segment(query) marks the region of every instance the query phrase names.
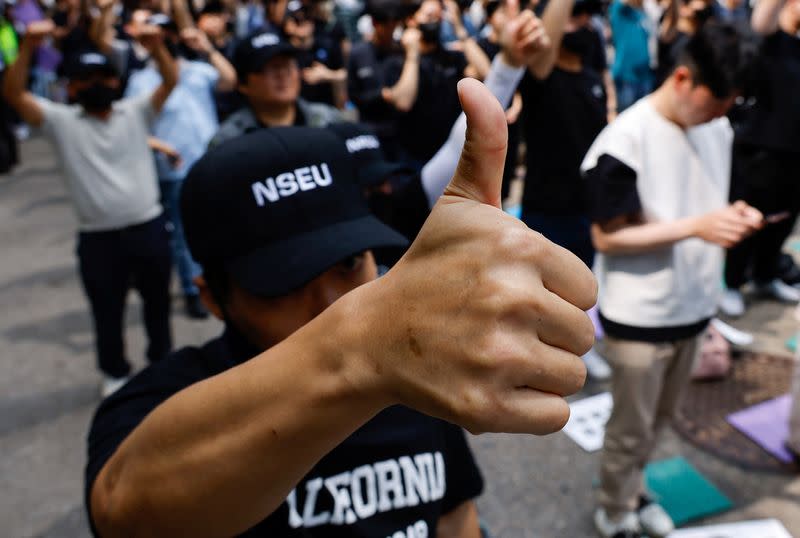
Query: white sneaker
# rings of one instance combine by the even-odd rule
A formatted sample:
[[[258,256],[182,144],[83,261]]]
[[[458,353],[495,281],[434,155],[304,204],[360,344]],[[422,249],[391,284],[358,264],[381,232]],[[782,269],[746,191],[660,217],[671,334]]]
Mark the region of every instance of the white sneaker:
[[[637,512],[640,526],[643,532],[652,538],[664,538],[674,530],[674,523],[663,507],[645,496],[640,499],[640,505]]]
[[[104,399],[108,397],[120,389],[130,380],[130,376],[126,376],[118,378],[113,377],[106,375],[104,375],[101,387],[101,394]]]
[[[780,301],[790,303],[795,303],[800,302],[800,291],[778,279],[774,279],[768,283],[764,284],[758,286],[760,292],[766,295],[768,295]]]
[[[718,306],[724,314],[730,317],[738,317],[744,314],[745,308],[744,298],[741,292],[736,289],[725,289],[720,297]]]
[[[606,360],[592,347],[582,358],[587,370],[588,376],[597,381],[605,381],[611,378],[612,371]]]
[[[627,512],[618,521],[611,521],[608,517],[606,512],[603,508],[599,508],[595,511],[594,518],[595,529],[602,538],[640,538],[642,537],[639,519],[635,513],[631,512]]]

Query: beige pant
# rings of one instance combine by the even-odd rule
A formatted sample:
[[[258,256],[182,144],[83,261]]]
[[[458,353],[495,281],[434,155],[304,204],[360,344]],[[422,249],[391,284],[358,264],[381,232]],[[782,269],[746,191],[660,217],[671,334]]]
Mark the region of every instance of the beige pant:
[[[792,386],[792,394],[793,402],[791,408],[790,420],[789,425],[790,426],[789,437],[787,444],[795,453],[800,454],[800,359],[795,362]]]
[[[612,384],[613,410],[606,427],[604,446],[601,456],[600,486],[598,502],[612,518],[637,508],[639,495],[644,492],[644,468],[654,447],[658,430],[674,416],[689,380],[693,364],[698,353],[701,336],[672,342],[656,344],[618,339],[606,336],[604,341],[605,355],[613,371]]]

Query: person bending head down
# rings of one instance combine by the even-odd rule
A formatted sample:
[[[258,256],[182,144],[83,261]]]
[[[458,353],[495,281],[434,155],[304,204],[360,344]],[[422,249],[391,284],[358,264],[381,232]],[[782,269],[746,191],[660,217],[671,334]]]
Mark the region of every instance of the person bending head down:
[[[751,35],[741,31],[731,25],[709,23],[687,41],[671,74],[654,93],[654,105],[667,118],[685,129],[708,122],[725,115],[748,84],[757,54],[757,44]]]

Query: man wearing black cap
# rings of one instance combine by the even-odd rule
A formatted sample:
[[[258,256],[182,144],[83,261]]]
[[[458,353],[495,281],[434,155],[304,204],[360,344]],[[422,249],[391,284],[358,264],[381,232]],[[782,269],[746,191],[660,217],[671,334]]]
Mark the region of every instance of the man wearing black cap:
[[[569,411],[563,396],[580,388],[585,372],[578,356],[590,346],[594,329],[583,311],[594,302],[596,287],[590,272],[571,254],[547,241],[498,208],[506,139],[504,113],[489,92],[474,80],[465,80],[459,91],[470,125],[458,170],[407,255],[379,280],[370,248],[401,243],[403,239],[369,214],[353,181],[354,165],[339,138],[324,129],[278,128],[251,133],[214,149],[199,161],[184,184],[182,207],[189,244],[205,270],[198,282],[211,311],[226,322],[225,335],[200,348],[187,348],[147,369],[99,408],[89,438],[86,499],[93,530],[99,536],[405,536],[480,536],[473,498],[481,491],[481,479],[461,432],[446,421],[478,431],[549,433],[564,425]]]
[[[370,39],[354,44],[348,60],[348,96],[359,110],[360,120],[370,125],[385,144],[391,147],[394,141],[398,113],[409,112],[416,98],[419,73],[419,55],[421,32],[416,28],[405,28],[400,44],[395,41],[394,34],[402,18],[403,7],[400,2],[393,0],[375,0],[367,3],[367,12],[371,18],[373,30]],[[397,81],[390,83],[389,60],[398,56],[404,56],[401,75]]]
[[[118,100],[121,79],[105,55],[89,51],[66,60],[69,96],[77,105],[64,105],[34,96],[25,89],[31,58],[36,48],[55,28],[50,20],[29,24],[17,61],[8,70],[4,83],[4,96],[28,124],[39,127],[52,139],[61,157],[66,182],[77,215],[80,232],[78,246],[81,278],[92,309],[99,366],[104,375],[103,394],[109,394],[123,384],[130,372],[123,345],[123,313],[129,284],[134,282],[144,300],[144,320],[149,339],[147,354],[149,361],[161,360],[170,350],[169,301],[170,250],[159,195],[156,172],[147,142],[149,125],[165,102],[177,80],[176,66],[161,40],[158,28],[144,27],[139,38],[158,63],[163,82],[149,95],[134,99]]]
[[[262,31],[251,35],[240,42],[235,49],[233,62],[238,78],[238,90],[245,98],[247,104],[224,122],[209,145],[213,147],[225,141],[262,127],[301,125],[313,127],[323,127],[343,119],[336,108],[320,103],[313,103],[300,98],[300,71],[296,56],[298,51],[277,33],[270,31]]]

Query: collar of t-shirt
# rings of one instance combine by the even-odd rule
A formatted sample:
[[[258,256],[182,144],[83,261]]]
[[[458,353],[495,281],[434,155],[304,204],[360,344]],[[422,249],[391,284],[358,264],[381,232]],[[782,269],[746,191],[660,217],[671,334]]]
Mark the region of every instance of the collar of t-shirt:
[[[218,357],[226,362],[232,367],[244,363],[265,351],[252,343],[235,328],[226,323],[224,331],[220,339],[224,345],[225,353],[226,357]]]
[[[295,117],[292,126],[307,126],[307,119],[302,109],[302,107],[295,103]],[[257,125],[257,128],[267,128],[273,125],[266,124],[260,121],[260,120],[254,113],[253,116]]]

